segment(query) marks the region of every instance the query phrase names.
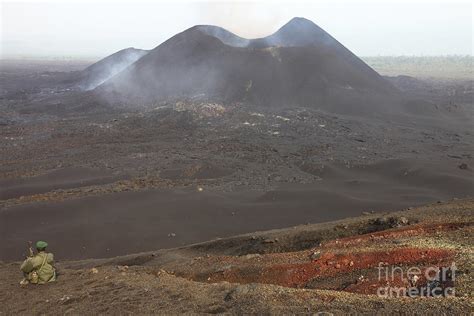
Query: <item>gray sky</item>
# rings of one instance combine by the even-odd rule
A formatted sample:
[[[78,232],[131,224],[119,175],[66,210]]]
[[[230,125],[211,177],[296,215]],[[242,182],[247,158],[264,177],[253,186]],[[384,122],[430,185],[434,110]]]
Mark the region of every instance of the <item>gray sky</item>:
[[[241,36],[251,38],[269,35],[293,17],[298,16],[310,19],[328,32],[357,55],[364,56],[387,55],[473,55],[473,6],[471,0],[329,0],[297,1],[183,1],[109,0],[40,0],[34,1],[0,0],[1,20],[1,58],[22,57],[103,57],[126,47],[150,49],[177,33],[196,24],[212,24],[221,26]]]

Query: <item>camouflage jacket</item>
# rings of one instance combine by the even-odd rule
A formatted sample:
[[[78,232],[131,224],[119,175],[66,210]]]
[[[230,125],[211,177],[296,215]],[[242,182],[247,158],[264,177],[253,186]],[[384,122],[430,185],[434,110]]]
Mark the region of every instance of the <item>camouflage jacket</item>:
[[[55,272],[55,268],[53,267],[54,261],[54,257],[52,253],[40,252],[34,256],[26,259],[22,264],[20,268],[23,272],[27,274],[30,281],[32,281],[31,276],[30,278],[32,272],[36,272],[38,275],[38,284],[43,284],[48,282],[55,281],[56,276]]]

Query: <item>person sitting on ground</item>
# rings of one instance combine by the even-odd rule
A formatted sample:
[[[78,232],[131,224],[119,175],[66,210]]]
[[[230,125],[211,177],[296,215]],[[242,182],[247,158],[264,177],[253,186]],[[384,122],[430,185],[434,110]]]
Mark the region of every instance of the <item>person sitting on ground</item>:
[[[37,254],[33,256],[27,258],[22,264],[20,268],[24,274],[25,278],[19,283],[23,285],[31,283],[34,284],[43,284],[57,280],[56,279],[56,271],[54,267],[54,257],[52,253],[47,253],[46,251],[47,243],[43,241],[38,241],[36,244]]]

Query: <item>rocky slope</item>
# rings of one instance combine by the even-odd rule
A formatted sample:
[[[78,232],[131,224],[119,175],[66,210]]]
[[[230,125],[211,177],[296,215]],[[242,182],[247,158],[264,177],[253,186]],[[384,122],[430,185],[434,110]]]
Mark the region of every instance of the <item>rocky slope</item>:
[[[18,283],[21,277],[18,271],[19,263],[0,264],[0,314],[127,313],[229,313],[233,314],[252,313],[305,313],[330,312],[339,315],[350,313],[425,313],[431,311],[449,314],[465,314],[471,311],[472,283],[474,200],[468,199],[434,204],[393,213],[368,214],[360,217],[329,223],[304,225],[286,229],[261,232],[212,241],[180,248],[150,252],[109,259],[59,262],[60,276],[56,283],[40,286],[20,287]],[[380,279],[377,275],[380,261],[385,268],[399,267],[404,271],[410,267],[418,267],[423,271],[430,268],[449,267],[455,261],[456,273],[454,284],[455,296],[441,298],[425,297],[399,297],[383,298],[376,295],[379,287],[407,286],[408,278],[397,273],[393,280]],[[427,285],[426,279],[421,278],[415,282],[416,289]],[[50,242],[54,251],[54,241]]]

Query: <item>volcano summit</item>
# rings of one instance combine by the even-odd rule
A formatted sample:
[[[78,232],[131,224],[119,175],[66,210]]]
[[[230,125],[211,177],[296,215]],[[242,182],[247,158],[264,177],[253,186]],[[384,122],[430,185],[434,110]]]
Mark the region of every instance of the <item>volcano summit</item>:
[[[301,18],[294,18],[272,35],[257,39],[245,39],[217,26],[198,25],[179,33],[163,43],[99,86],[96,91],[117,96],[124,100],[147,103],[175,100],[203,100],[229,103],[242,102],[269,107],[299,105],[347,114],[354,114],[395,111],[394,101],[398,99],[398,90],[331,36],[311,21]]]

